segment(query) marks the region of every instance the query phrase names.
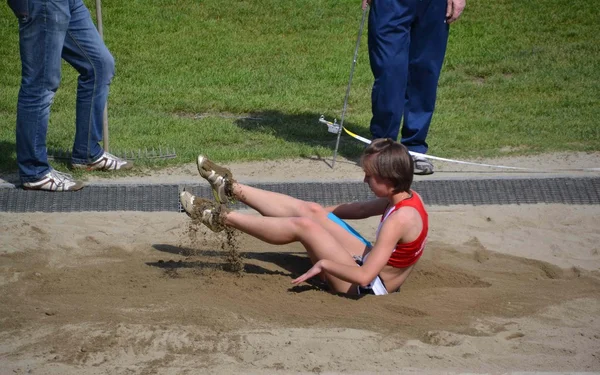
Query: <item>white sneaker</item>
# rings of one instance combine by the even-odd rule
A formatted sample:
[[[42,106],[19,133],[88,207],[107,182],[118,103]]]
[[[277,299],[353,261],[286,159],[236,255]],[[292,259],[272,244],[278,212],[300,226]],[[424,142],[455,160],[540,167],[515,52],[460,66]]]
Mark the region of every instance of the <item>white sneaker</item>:
[[[127,161],[117,157],[105,151],[97,160],[91,163],[87,164],[72,164],[72,169],[84,169],[89,171],[98,170],[104,171],[115,170],[128,170],[134,167],[132,161]]]
[[[223,205],[219,205],[215,202],[194,196],[190,192],[183,191],[180,195],[180,202],[184,210],[194,221],[198,221],[206,226],[213,231],[216,232],[222,231],[225,227],[223,223],[223,219],[222,215],[230,211]]]
[[[206,157],[200,154],[197,159],[197,165],[200,176],[208,181],[212,188],[214,197],[219,203],[224,204],[235,201],[232,190],[232,183],[235,181],[230,170],[214,163]]]
[[[27,182],[23,183],[23,189],[26,190],[61,191],[76,191],[81,189],[85,185],[80,181],[74,180],[71,175],[51,169],[52,170],[41,179],[33,182]]]
[[[412,156],[414,164],[414,174],[417,175],[429,175],[434,173],[433,168],[434,170],[433,165],[427,158],[420,156]]]

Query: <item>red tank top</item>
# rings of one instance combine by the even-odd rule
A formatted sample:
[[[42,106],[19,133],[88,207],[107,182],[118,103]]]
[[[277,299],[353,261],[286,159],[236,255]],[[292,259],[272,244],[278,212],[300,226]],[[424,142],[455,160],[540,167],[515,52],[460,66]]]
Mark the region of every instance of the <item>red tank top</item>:
[[[428,231],[428,216],[421,198],[416,192],[412,191],[412,196],[398,203],[383,215],[377,233],[388,216],[397,210],[402,207],[413,207],[418,211],[422,219],[423,227],[419,236],[413,241],[409,243],[398,243],[392,253],[387,263],[390,266],[398,268],[405,268],[415,263],[422,255],[426,242]]]

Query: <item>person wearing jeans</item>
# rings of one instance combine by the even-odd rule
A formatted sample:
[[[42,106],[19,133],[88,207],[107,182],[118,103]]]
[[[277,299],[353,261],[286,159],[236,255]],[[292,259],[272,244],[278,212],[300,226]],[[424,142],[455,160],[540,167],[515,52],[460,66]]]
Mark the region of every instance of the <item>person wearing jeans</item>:
[[[434,110],[438,82],[445,54],[449,31],[449,24],[458,19],[465,6],[465,0],[363,0],[363,9],[370,3],[368,34],[368,46],[371,69],[374,77],[372,92],[372,117],[369,130],[374,138],[390,138],[396,140],[401,136],[401,141],[410,151],[425,154],[428,149],[426,139]],[[415,174],[433,174],[433,165],[423,156],[413,156],[415,163]],[[403,120],[403,125],[400,131],[400,125]]]
[[[16,134],[17,160],[21,181],[25,189],[60,191],[73,191],[84,187],[80,181],[76,181],[69,175],[55,171],[48,162],[46,140],[51,105],[61,80],[61,64],[63,58],[79,72],[76,106],[76,129],[71,162],[73,168],[92,170],[108,170],[131,169],[132,163],[120,159],[104,151],[100,145],[103,128],[103,114],[109,91],[109,85],[114,74],[114,59],[104,43],[93,22],[89,11],[81,0],[8,0],[8,4],[18,18],[20,55],[22,64],[22,79],[18,96]]]

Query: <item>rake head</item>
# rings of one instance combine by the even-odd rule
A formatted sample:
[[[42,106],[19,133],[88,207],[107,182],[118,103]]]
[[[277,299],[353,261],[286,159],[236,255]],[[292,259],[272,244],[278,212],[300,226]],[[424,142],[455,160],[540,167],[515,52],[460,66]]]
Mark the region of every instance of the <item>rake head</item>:
[[[133,151],[110,152],[114,155],[122,159],[129,160],[165,159],[171,159],[176,157],[175,149],[172,149],[159,147],[157,151],[155,148]],[[71,152],[65,150],[50,148],[47,152],[49,160],[70,161],[71,159]]]

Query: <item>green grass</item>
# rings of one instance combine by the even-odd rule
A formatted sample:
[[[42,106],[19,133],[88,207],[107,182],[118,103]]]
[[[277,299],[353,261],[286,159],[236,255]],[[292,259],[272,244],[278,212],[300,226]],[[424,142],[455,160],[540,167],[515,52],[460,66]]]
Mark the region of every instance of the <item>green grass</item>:
[[[199,151],[221,161],[271,159],[332,154],[337,137],[317,122],[322,113],[329,119],[340,118],[361,15],[360,2],[353,0],[263,0],[230,2],[179,0],[131,1],[113,0],[102,3],[105,42],[117,61],[109,102],[110,150],[130,151],[149,148],[175,148],[178,158],[166,161],[147,161],[142,164],[156,167],[192,162]],[[470,0],[462,18],[453,25],[439,89],[437,107],[428,139],[431,154],[444,157],[465,158],[518,154],[563,151],[595,151],[600,149],[600,47],[599,8],[593,0],[493,1]],[[15,111],[20,79],[17,22],[6,5],[0,8],[0,156],[0,170],[15,171]],[[75,71],[64,63],[62,83],[53,103],[48,134],[48,147],[69,150],[74,134]],[[368,60],[365,28],[345,121],[347,127],[360,135],[369,136],[371,75]],[[363,145],[343,135],[340,153],[350,157],[358,155]],[[94,16],[94,1],[85,1]]]

